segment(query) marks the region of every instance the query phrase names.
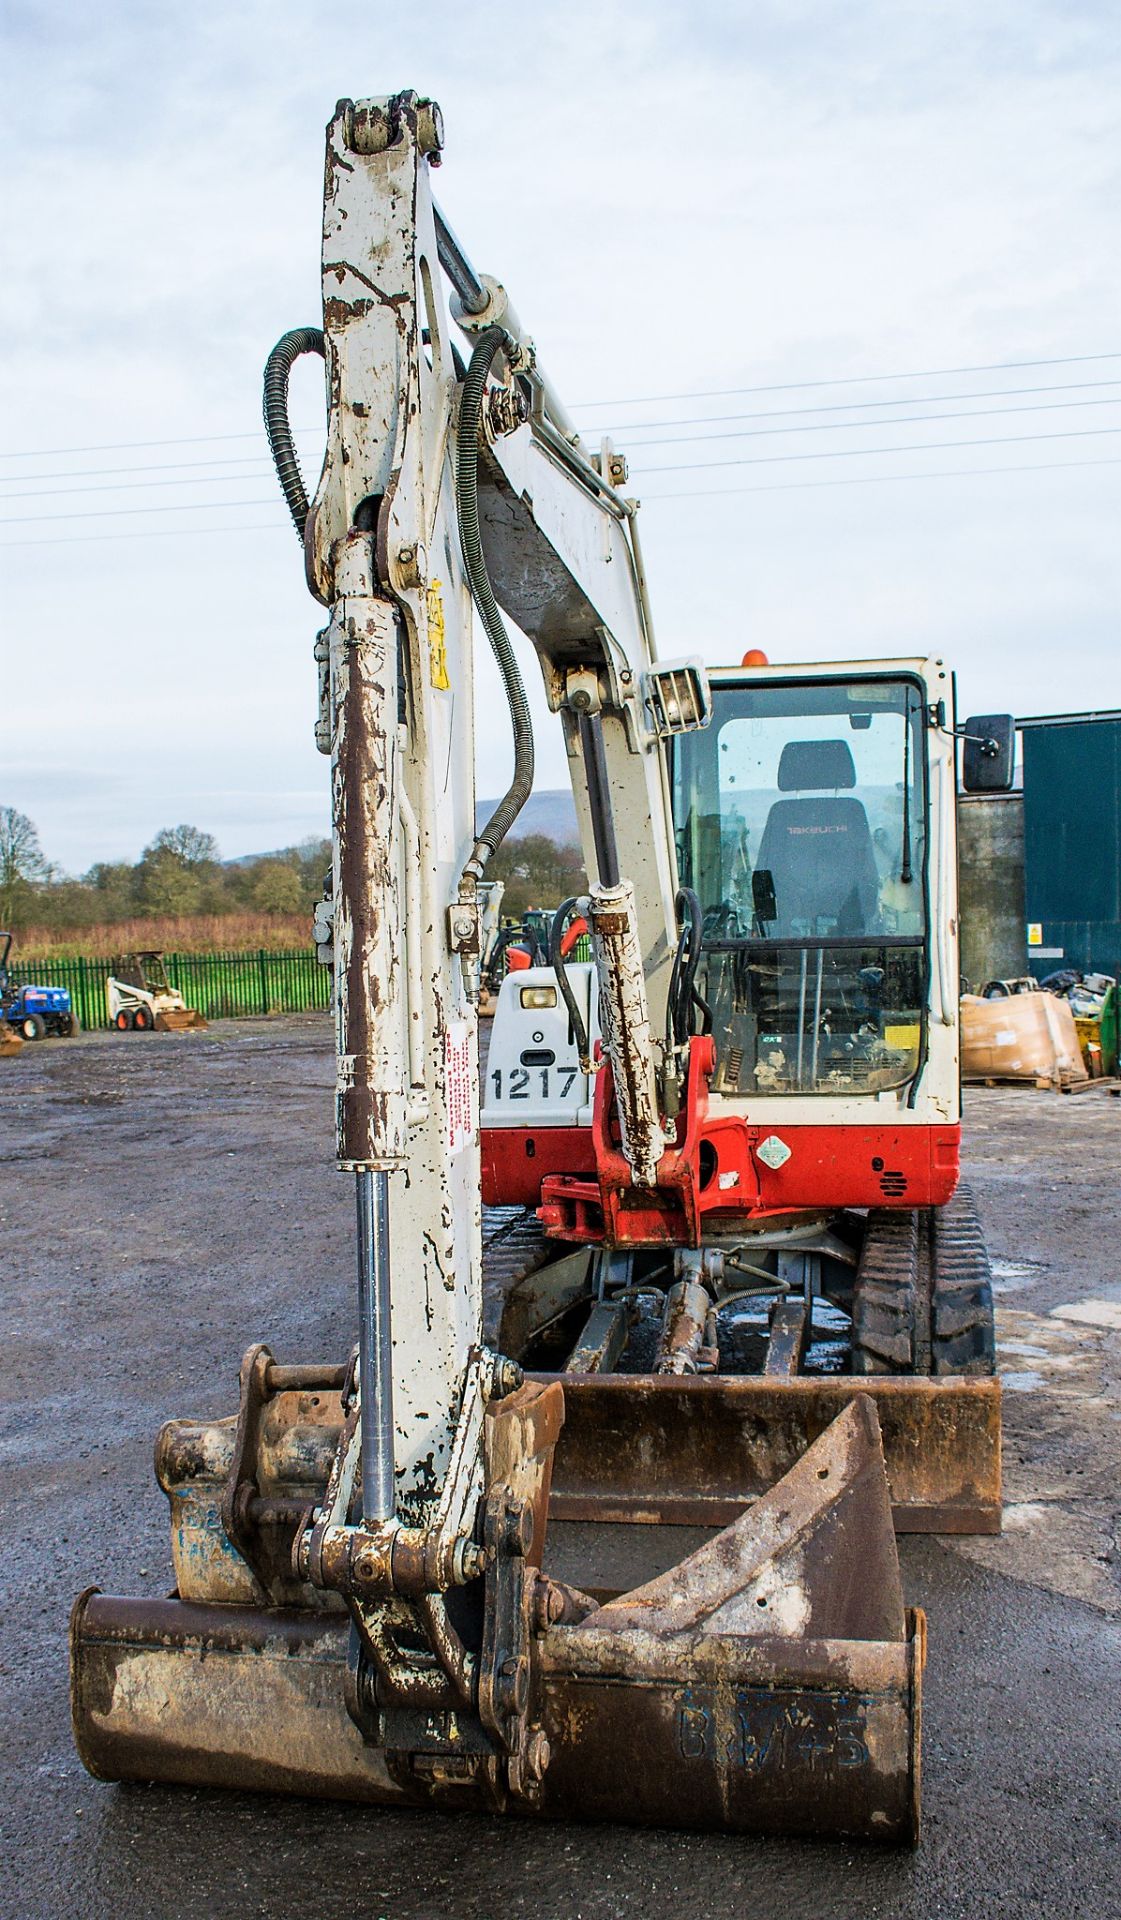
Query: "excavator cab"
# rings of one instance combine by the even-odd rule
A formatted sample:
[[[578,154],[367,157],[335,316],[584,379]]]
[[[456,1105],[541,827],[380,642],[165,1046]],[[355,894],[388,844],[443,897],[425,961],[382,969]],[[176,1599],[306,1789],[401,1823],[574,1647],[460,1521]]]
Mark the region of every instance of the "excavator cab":
[[[925,711],[923,681],[910,677],[826,681],[762,679],[758,673],[731,680],[714,674],[712,727],[675,744],[673,811],[679,873],[701,903],[701,956],[695,989],[711,1009],[718,1090],[724,1094],[876,1092],[914,1081],[919,1069],[927,957],[928,891]]]

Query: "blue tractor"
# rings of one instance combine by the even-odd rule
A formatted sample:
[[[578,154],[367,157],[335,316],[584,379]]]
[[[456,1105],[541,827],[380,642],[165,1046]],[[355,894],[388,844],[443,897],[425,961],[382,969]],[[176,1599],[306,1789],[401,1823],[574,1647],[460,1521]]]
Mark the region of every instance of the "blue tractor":
[[[79,1031],[79,1022],[73,1010],[69,992],[62,988],[19,983],[12,977],[8,964],[13,938],[12,933],[0,930],[0,1018],[25,1040],[36,1040],[48,1036],[69,1037]]]

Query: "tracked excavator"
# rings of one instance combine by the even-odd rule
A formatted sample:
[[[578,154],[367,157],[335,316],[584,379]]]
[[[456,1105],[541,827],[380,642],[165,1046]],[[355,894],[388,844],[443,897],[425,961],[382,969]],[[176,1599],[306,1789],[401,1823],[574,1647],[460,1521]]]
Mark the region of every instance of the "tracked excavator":
[[[322,325],[284,336],[266,367],[265,422],[314,595],[329,612],[318,642],[318,745],[331,757],[334,865],[316,936],[334,971],[337,1165],[355,1190],[357,1347],[314,1363],[255,1346],[243,1359],[236,1415],[170,1421],[157,1439],[156,1474],[170,1505],[174,1596],[155,1602],[86,1591],[71,1618],[72,1702],[77,1749],[94,1775],[538,1815],[913,1841],[918,1831],[924,1618],[903,1602],[893,1524],[984,1523],[998,1497],[998,1405],[990,1378],[800,1372],[815,1313],[853,1282],[903,1179],[924,1207],[947,1199],[956,1171],[954,961],[934,874],[952,858],[953,723],[946,669],[929,661],[792,679],[773,669],[710,678],[699,661],[658,658],[623,457],[580,439],[501,283],[477,270],[431,196],[445,138],[436,103],[405,93],[338,106],[326,136]],[[557,967],[516,975],[516,1062],[496,1027],[484,1228],[477,1013],[485,871],[533,781],[530,719],[502,608],[534,648],[566,745],[589,870],[595,980],[562,956],[567,910],[554,927]],[[855,836],[873,784],[893,830],[902,782],[913,866],[893,926],[872,923],[875,847],[843,851],[845,925],[826,926],[821,904],[792,905],[783,861],[828,794]],[[472,629],[476,618],[496,653],[514,720],[512,789],[480,832],[475,824]],[[325,357],[329,434],[319,486],[307,499],[287,419],[288,375],[303,352]],[[726,802],[758,735],[792,809],[784,850],[749,859],[753,822]],[[933,1340],[925,1245],[877,1252],[880,1293],[910,1288],[911,1339]],[[730,1293],[774,1303],[759,1369],[731,1366]],[[818,1091],[847,1137],[848,1180],[800,1103]],[[499,1126],[494,1107],[519,1115],[518,1073],[553,1107],[530,1126]],[[619,1537],[661,1544],[639,1579],[620,1571]]]

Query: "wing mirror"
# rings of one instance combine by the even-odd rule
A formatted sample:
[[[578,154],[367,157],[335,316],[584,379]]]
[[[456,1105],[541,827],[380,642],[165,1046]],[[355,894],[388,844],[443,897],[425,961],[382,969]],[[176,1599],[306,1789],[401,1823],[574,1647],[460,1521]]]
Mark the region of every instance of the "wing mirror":
[[[1010,714],[970,716],[957,731],[963,742],[962,775],[965,792],[1008,792],[1013,782],[1015,740],[1015,721]]]

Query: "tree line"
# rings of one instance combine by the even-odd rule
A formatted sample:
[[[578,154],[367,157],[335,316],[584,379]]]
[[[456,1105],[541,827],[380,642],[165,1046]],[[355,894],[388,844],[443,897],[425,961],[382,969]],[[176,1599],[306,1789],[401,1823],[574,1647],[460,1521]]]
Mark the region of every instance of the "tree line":
[[[18,932],[33,927],[37,933],[77,935],[83,930],[140,921],[224,917],[251,913],[280,916],[311,915],[331,862],[330,840],[312,837],[291,848],[248,861],[224,862],[214,836],[187,823],[159,831],[136,862],[98,862],[79,878],[65,875],[46,858],[33,820],[14,807],[0,807],[0,926]],[[504,881],[503,914],[518,918],[531,906],[550,907],[587,886],[579,847],[558,845],[542,833],[509,838],[492,861],[487,875]]]
[[[223,863],[215,837],[188,823],[160,830],[136,862],[97,862],[81,877],[66,876],[45,857],[34,822],[15,808],[0,806],[0,925],[17,932],[32,925],[38,930],[77,932],[87,928],[137,920],[229,915],[248,911],[285,915],[311,912],[330,864],[330,841],[314,837],[292,848],[251,861]]]

